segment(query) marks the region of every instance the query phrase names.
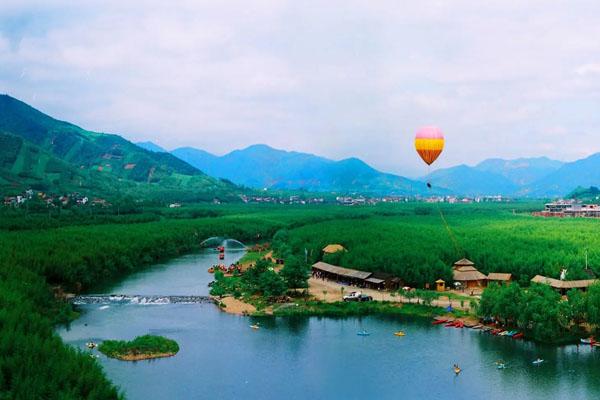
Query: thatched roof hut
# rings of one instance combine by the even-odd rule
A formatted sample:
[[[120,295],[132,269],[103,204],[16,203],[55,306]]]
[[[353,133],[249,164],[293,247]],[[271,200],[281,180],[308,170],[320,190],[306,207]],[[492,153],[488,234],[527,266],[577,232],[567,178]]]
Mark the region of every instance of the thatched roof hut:
[[[338,244],[329,244],[322,249],[323,253],[328,254],[332,254],[341,251],[346,251],[346,250],[342,245]]]

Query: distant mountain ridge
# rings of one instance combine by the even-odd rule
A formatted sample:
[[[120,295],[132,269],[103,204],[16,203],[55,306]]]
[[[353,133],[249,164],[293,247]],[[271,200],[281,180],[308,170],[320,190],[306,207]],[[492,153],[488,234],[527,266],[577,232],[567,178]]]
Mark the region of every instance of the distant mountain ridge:
[[[304,189],[310,191],[322,191],[346,193],[357,192],[369,194],[412,195],[429,193],[425,183],[399,176],[378,171],[359,159],[352,158],[336,161],[306,153],[274,149],[262,143],[233,151],[223,156],[216,156],[205,151],[187,147],[173,150],[172,154],[212,176],[225,178],[237,184],[255,188],[294,189]]]
[[[519,196],[538,196],[542,197],[550,195],[549,191],[541,190],[535,191],[531,189],[539,182],[550,176],[564,166],[563,162],[543,157],[535,158],[521,158],[512,160],[496,159],[487,159],[474,166],[463,165],[434,171],[425,178],[433,184],[466,195],[494,195]],[[558,195],[565,195],[574,188],[572,187],[562,193],[552,192]]]
[[[140,147],[146,150],[157,153],[167,153],[168,151],[154,143],[150,141],[147,141],[143,142],[136,142],[135,144]]]

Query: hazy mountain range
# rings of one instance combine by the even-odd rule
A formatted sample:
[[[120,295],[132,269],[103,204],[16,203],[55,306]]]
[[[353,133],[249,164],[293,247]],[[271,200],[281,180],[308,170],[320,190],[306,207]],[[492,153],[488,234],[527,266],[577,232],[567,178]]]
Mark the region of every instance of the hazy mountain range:
[[[474,166],[460,165],[455,167],[437,170],[429,175],[417,180],[380,172],[356,158],[334,161],[310,154],[277,150],[264,145],[255,145],[241,150],[237,150],[222,156],[217,156],[202,150],[187,147],[175,149],[171,153],[212,176],[227,178],[235,183],[257,188],[269,187],[317,190],[352,190],[383,193],[411,191],[415,194],[422,193],[423,182],[430,182],[436,189],[437,194],[443,192],[474,196],[481,195],[500,195],[520,197],[554,197],[565,196],[578,187],[600,186],[600,153],[581,160],[566,163],[544,157],[516,159],[512,160],[488,159]]]
[[[234,197],[243,190],[239,185],[249,188],[300,189],[311,191],[389,195],[418,195],[436,194],[493,195],[498,194],[523,197],[549,197],[564,196],[579,187],[600,186],[600,153],[576,161],[565,163],[543,157],[511,160],[490,159],[473,166],[462,165],[436,171],[418,180],[379,171],[357,158],[352,158],[336,161],[306,153],[274,149],[266,145],[258,144],[220,156],[189,147],[179,148],[169,152],[151,142],[134,144],[118,135],[88,131],[67,122],[59,121],[7,95],[0,95],[0,190],[5,193],[31,188],[42,191],[79,191],[92,190],[98,192],[128,194],[151,194],[161,198],[209,199],[213,197]],[[425,182],[431,182],[433,189],[427,189]]]

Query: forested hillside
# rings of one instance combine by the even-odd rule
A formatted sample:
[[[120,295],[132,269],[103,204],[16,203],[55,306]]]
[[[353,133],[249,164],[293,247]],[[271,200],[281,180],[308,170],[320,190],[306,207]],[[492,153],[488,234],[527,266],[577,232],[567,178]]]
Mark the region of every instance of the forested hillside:
[[[0,190],[5,193],[16,192],[29,188],[39,191],[84,191],[113,194],[118,191],[123,191],[151,196],[158,193],[164,193],[170,189],[182,191],[184,196],[194,196],[199,200],[203,197],[232,197],[239,189],[228,183],[210,177],[190,165],[168,153],[153,152],[145,150],[117,135],[87,131],[72,124],[54,119],[18,100],[3,94],[0,98],[0,172]]]

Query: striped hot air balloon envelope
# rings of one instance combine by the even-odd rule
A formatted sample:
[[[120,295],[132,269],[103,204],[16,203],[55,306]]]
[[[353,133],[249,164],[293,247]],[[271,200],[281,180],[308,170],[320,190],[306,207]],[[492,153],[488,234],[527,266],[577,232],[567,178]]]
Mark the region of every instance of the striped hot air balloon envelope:
[[[442,152],[444,147],[444,137],[442,132],[439,128],[431,126],[419,128],[416,134],[415,141],[415,149],[426,164],[431,165],[439,156]]]

